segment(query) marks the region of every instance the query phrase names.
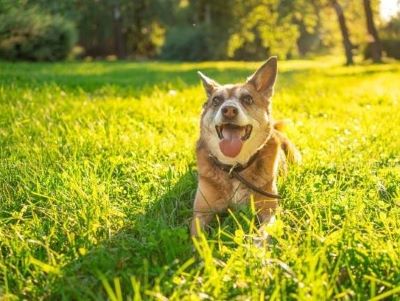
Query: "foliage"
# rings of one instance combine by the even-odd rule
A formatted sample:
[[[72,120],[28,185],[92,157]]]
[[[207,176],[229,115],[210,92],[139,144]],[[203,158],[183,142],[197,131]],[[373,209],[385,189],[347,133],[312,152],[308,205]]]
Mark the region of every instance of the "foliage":
[[[19,59],[41,61],[45,60],[52,61],[66,58],[69,52],[76,41],[76,32],[73,24],[69,22],[60,16],[54,15],[49,15],[39,11],[37,8],[30,8],[23,10],[18,10],[12,8],[0,18],[0,56],[5,58],[14,60]]]
[[[382,47],[387,56],[393,58],[400,59],[400,13],[394,17],[388,22],[382,28],[380,33],[382,37]]]
[[[397,59],[400,59],[400,14],[392,18],[386,23],[382,25],[379,31],[383,51],[386,56]],[[371,58],[371,54],[370,47],[366,46],[364,50],[364,57],[367,59]]]
[[[399,52],[400,46],[400,39],[381,39],[381,43],[382,49],[384,53],[386,56],[391,58],[400,59],[400,50]],[[367,45],[364,50],[364,54],[363,54],[365,59],[370,59],[372,56],[370,45]]]
[[[383,25],[380,31],[380,33],[383,38],[390,39],[399,39],[400,41],[400,12],[398,15],[390,19],[387,23]]]
[[[289,54],[293,52],[298,33],[295,25],[290,22],[292,16],[286,6],[284,11],[281,7],[282,1],[265,0],[261,1],[236,1],[233,16],[234,21],[233,32],[229,39],[228,46],[228,56],[237,59],[262,59],[271,53],[279,55],[284,58]]]
[[[128,0],[113,1],[109,0],[100,2],[95,0],[88,0],[76,5],[74,9],[78,16],[78,27],[80,30],[80,43],[86,50],[86,54],[92,56],[104,56],[108,54],[116,54],[120,57],[143,57],[152,58],[158,54],[163,42],[165,28],[160,25],[160,19],[159,12],[168,1],[161,6],[161,1],[139,0],[132,1]],[[117,43],[120,43],[120,49],[117,49]]]
[[[390,40],[388,39],[384,39],[382,40],[381,41],[383,50],[385,54],[389,57],[397,59],[400,59],[400,39],[394,39]]]
[[[203,0],[197,1],[184,2],[176,10],[174,20],[169,21],[173,24],[177,24],[169,27],[167,22],[167,27],[165,43],[160,57],[177,60],[184,57],[188,59],[196,61],[201,60],[208,60],[227,59],[226,52],[228,38],[231,31],[230,27],[232,22],[232,2]]]
[[[115,55],[119,58],[148,59],[159,58],[197,60],[222,60],[230,59],[251,60],[262,59],[271,54],[279,55],[279,58],[303,56],[317,53],[334,52],[343,45],[336,17],[329,0],[250,0],[246,1],[234,0],[230,1],[216,0],[84,0],[60,0],[56,1],[38,0],[0,0],[0,13],[6,15],[9,10],[24,11],[34,7],[43,14],[58,15],[74,23],[78,31],[78,44],[85,49],[85,56],[104,58],[109,55]],[[350,33],[350,39],[356,47],[365,45],[367,41],[366,25],[362,1],[352,1],[338,0],[344,10]],[[379,1],[373,0],[372,4],[376,19],[379,23],[377,10]]]
[[[166,38],[166,42],[163,47],[161,54],[161,59],[173,60],[196,61],[203,61],[213,57],[213,48],[209,48],[208,35],[210,31],[207,26],[200,26],[192,28],[186,27],[182,28],[178,27],[174,28],[170,28]]]
[[[244,80],[260,63],[215,62],[191,64],[114,62],[35,64],[0,62],[0,294],[3,299],[98,300],[155,299],[189,300],[208,299],[296,300],[371,299],[398,298],[400,278],[400,199],[399,122],[388,123],[383,120],[400,120],[398,105],[400,67],[398,63],[373,66],[341,67],[339,59],[326,58],[315,61],[289,61],[281,63],[274,103],[274,118],[291,118],[295,124],[288,129],[288,134],[301,150],[304,160],[301,166],[290,168],[288,176],[279,180],[279,192],[284,196],[277,224],[269,230],[272,237],[271,244],[263,248],[256,247],[253,241],[257,234],[254,212],[246,207],[215,222],[208,238],[200,240],[193,253],[188,228],[196,185],[194,147],[198,132],[198,124],[204,93],[195,70],[201,70],[223,83]]]

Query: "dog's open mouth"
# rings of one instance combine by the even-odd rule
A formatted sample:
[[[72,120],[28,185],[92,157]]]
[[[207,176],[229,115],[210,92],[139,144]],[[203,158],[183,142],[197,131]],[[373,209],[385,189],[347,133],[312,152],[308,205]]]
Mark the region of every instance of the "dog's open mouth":
[[[219,146],[221,151],[225,156],[232,157],[236,157],[240,152],[244,142],[250,137],[252,130],[252,125],[240,126],[233,124],[222,124],[216,126],[216,131],[220,140]]]

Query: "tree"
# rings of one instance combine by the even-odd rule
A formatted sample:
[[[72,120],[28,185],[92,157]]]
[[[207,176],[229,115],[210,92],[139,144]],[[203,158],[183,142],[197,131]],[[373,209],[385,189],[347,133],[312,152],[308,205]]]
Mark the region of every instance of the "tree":
[[[363,2],[365,13],[368,33],[369,35],[369,41],[371,52],[372,59],[374,63],[378,63],[382,62],[382,49],[380,41],[376,27],[374,22],[372,9],[371,8],[371,1],[369,0],[363,0]]]
[[[331,0],[330,2],[334,9],[337,15],[338,20],[340,29],[342,35],[342,39],[346,57],[346,65],[353,65],[354,63],[352,50],[353,46],[350,40],[350,38],[348,28],[346,24],[346,21],[343,10],[341,6],[337,0]]]
[[[114,20],[114,26],[115,46],[116,54],[119,59],[121,59],[125,58],[126,54],[125,53],[125,48],[123,36],[123,32],[121,16],[121,9],[120,2],[119,0],[115,0],[114,3],[114,12],[113,16]]]
[[[228,57],[236,59],[247,60],[262,59],[271,54],[277,55],[283,58],[288,57],[293,53],[295,44],[298,37],[298,31],[297,27],[293,22],[294,2],[290,0],[250,0],[246,1],[236,0],[233,5],[232,22],[229,28],[230,34],[228,42],[227,53]]]
[[[321,15],[322,11],[325,7],[320,0],[295,0],[297,1],[292,1],[285,5],[293,12],[297,12],[293,14],[292,22],[298,27],[298,37],[296,42],[299,55],[303,56],[312,51],[321,50],[323,47],[321,37],[324,29]]]
[[[12,8],[23,10],[33,7],[50,15],[59,15],[75,24],[79,35],[78,43],[84,50],[85,55],[97,58],[103,58],[110,55],[115,55],[119,58],[156,58],[183,60],[219,60],[224,59],[261,60],[270,54],[278,54],[282,59],[310,53],[325,53],[343,43],[347,66],[353,63],[352,51],[358,45],[365,43],[365,22],[373,44],[377,48],[375,61],[379,61],[380,53],[379,39],[376,32],[373,15],[379,3],[377,0],[350,1],[346,0],[200,0],[61,0],[54,1],[42,0],[0,0],[0,14],[5,14]],[[386,51],[385,36],[382,32],[381,38],[382,49]]]

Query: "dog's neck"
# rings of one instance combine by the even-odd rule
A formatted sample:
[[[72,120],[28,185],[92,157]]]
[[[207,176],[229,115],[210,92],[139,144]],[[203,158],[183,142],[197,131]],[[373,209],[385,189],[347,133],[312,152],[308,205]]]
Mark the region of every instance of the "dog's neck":
[[[260,152],[261,148],[260,148],[248,159],[246,163],[242,164],[240,163],[230,164],[226,164],[222,162],[215,156],[210,152],[209,153],[209,158],[221,169],[226,172],[231,173],[232,171],[236,171],[239,172],[244,170],[250,166],[257,158]]]

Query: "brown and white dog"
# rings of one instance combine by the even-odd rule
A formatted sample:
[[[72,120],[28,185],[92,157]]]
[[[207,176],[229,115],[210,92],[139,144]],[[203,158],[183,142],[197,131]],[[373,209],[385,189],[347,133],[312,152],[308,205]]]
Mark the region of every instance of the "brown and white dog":
[[[190,234],[194,236],[209,223],[215,214],[224,211],[229,207],[248,202],[252,194],[259,219],[262,225],[272,222],[278,205],[277,182],[279,164],[288,161],[300,161],[300,155],[296,148],[280,130],[280,124],[273,121],[271,114],[271,99],[277,74],[277,57],[270,57],[245,83],[221,85],[199,72],[207,95],[207,100],[204,105],[201,117],[200,128],[200,137],[197,143],[198,187],[194,203],[194,211]]]

